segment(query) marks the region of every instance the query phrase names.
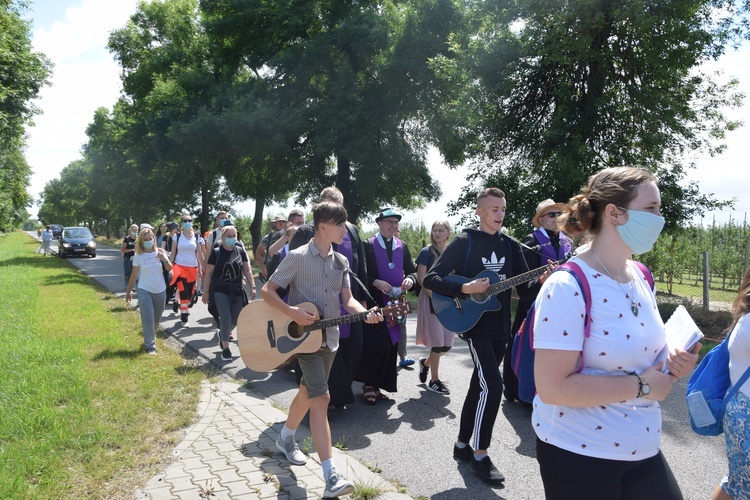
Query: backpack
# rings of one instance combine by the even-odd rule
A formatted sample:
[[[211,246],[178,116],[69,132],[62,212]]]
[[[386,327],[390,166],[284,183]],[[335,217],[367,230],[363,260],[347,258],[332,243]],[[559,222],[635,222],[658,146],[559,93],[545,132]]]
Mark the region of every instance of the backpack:
[[[536,394],[536,389],[534,377],[534,367],[535,351],[533,346],[534,340],[534,331],[535,303],[533,303],[519,329],[513,342],[511,354],[512,368],[518,379],[518,400],[531,404]],[[575,262],[567,262],[557,267],[555,271],[566,271],[573,275],[581,289],[585,305],[584,326],[584,338],[590,338],[590,328],[591,292],[589,284],[582,269]],[[655,286],[653,276],[647,266],[639,262],[633,261],[642,272],[653,292]],[[581,360],[576,371],[580,373],[583,368],[583,351],[581,351]]]
[[[728,348],[728,342],[732,332],[706,355],[691,376],[687,385],[686,398],[691,427],[697,434],[707,436],[717,436],[723,433],[723,416],[728,403],[750,376],[750,366],[728,393],[727,391],[731,383],[729,369],[730,354]]]

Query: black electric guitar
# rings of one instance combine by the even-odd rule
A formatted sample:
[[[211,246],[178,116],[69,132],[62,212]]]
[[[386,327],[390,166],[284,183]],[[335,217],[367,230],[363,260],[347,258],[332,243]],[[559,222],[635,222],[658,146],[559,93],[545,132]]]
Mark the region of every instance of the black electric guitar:
[[[528,282],[541,276],[547,269],[547,265],[501,281],[496,272],[486,269],[473,278],[467,278],[457,275],[450,275],[442,277],[444,281],[463,284],[481,278],[488,278],[490,285],[483,293],[471,294],[464,294],[454,297],[443,295],[432,291],[432,302],[433,308],[441,324],[449,331],[456,333],[466,332],[474,326],[486,311],[498,311],[501,307],[497,294],[520,284]],[[565,258],[553,263],[559,265],[569,259]]]
[[[237,339],[241,357],[246,366],[256,372],[266,372],[280,368],[291,362],[298,353],[312,353],[320,350],[323,340],[323,329],[330,327],[364,321],[370,311],[348,315],[322,319],[317,307],[309,301],[296,305],[316,315],[316,319],[311,325],[303,326],[291,320],[288,316],[261,300],[250,302],[242,311],[237,322]],[[386,323],[393,322],[411,312],[411,306],[405,297],[391,301],[379,311],[383,316]]]

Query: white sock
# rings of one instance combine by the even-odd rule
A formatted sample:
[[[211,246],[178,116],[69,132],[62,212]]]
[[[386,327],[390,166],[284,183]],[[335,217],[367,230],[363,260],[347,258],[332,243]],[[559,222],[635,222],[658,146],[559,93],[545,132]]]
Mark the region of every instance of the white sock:
[[[322,461],[321,466],[322,464],[324,477],[326,480],[329,478],[331,471],[335,466],[333,459],[334,458],[329,458],[329,459]]]
[[[285,423],[282,429],[280,435],[280,437],[282,441],[286,441],[290,436],[294,439],[295,431],[288,428]]]
[[[484,459],[484,458],[488,456],[488,453],[484,452],[485,453],[476,453],[475,451],[474,456],[475,460],[480,461]]]
[[[462,449],[466,447],[467,445],[467,443],[464,443],[458,440],[457,440],[455,444],[456,447],[460,449]]]

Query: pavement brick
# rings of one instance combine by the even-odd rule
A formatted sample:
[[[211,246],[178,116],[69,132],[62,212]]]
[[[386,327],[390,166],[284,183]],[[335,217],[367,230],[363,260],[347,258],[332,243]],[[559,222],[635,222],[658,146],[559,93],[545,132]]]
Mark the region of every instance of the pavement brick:
[[[194,482],[199,482],[209,480],[214,480],[218,479],[215,473],[213,473],[209,467],[204,466],[204,467],[196,469],[190,469],[189,472],[193,478]]]

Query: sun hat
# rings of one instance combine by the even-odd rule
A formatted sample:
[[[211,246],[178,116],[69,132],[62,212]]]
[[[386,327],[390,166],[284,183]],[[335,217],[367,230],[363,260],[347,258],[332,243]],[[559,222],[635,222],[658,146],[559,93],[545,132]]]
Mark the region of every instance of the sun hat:
[[[548,212],[553,211],[558,211],[562,212],[565,205],[562,203],[557,203],[550,199],[546,199],[539,203],[536,208],[536,213],[532,219],[532,225],[537,228],[541,227],[539,219]]]

